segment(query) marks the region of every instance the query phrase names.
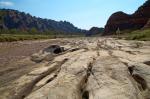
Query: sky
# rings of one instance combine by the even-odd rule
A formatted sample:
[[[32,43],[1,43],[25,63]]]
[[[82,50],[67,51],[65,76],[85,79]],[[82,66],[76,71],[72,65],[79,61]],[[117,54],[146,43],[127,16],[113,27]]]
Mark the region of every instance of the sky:
[[[129,14],[135,13],[133,12],[138,9],[139,6],[143,4],[146,0],[0,0],[0,8],[6,8],[13,9],[29,13],[34,16],[43,18],[52,19],[58,21],[62,20],[63,21],[65,20],[70,22],[76,26],[82,29],[89,29],[94,26],[95,27],[104,27],[107,21],[111,14],[117,11],[122,11]]]

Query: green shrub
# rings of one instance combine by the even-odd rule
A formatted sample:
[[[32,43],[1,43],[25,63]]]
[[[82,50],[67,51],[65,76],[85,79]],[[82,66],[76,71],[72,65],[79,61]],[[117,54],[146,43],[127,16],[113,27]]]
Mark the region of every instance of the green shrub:
[[[126,39],[129,40],[142,40],[146,41],[150,40],[150,29],[146,29],[148,30],[139,30],[126,34]]]

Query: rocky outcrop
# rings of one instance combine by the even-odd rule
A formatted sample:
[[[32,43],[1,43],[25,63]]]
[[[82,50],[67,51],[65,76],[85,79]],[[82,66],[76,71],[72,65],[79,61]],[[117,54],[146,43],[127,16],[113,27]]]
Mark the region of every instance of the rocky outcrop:
[[[149,20],[145,26],[144,25],[144,29],[146,29],[150,28],[150,18]]]
[[[38,31],[56,31],[72,33],[83,33],[87,31],[79,29],[72,24],[66,21],[54,21],[54,20],[38,18],[30,15],[31,14],[27,14],[23,12],[20,12],[16,10],[4,9],[0,9],[0,28],[8,29],[12,29],[27,30],[36,29]]]
[[[142,6],[138,8],[138,10],[134,13],[130,15],[127,14],[123,12],[117,12],[111,15],[105,27],[105,31],[104,35],[110,35],[115,33],[118,28],[121,30],[134,29],[132,30],[136,29],[140,29],[144,27],[144,26],[148,21],[150,17],[150,12],[149,14],[150,8],[150,0],[147,0]]]
[[[123,40],[118,40],[110,38],[91,38],[83,39],[79,38],[73,39],[61,39],[61,41],[65,40],[67,42],[63,45],[53,45],[46,48],[37,53],[38,57],[42,57],[42,60],[36,64],[36,68],[32,68],[32,70],[21,76],[13,80],[7,82],[7,86],[2,84],[0,88],[0,99],[149,99],[150,95],[150,51],[150,42],[129,41]],[[55,53],[54,50],[63,48],[66,49],[59,53]],[[29,60],[33,56],[29,56]],[[23,61],[28,62],[33,60]],[[55,56],[52,55],[55,54]]]

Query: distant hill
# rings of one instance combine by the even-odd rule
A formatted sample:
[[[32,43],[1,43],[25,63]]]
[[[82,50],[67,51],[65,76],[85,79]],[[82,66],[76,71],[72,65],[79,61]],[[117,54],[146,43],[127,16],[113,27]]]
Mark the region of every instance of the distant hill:
[[[100,35],[104,32],[104,28],[92,27],[86,34],[87,36],[96,35]]]
[[[130,15],[120,11],[115,13],[111,15],[107,22],[106,27],[105,25],[105,30],[103,31],[105,31],[104,35],[110,35],[115,33],[118,28],[122,31],[123,30],[134,30],[143,28],[144,26],[147,27],[148,23],[149,18],[150,20],[150,0],[148,0],[140,7],[139,7],[137,11],[134,11],[136,12]]]
[[[0,29],[17,29],[26,31],[27,30],[35,29],[35,30],[43,32],[44,31],[58,31],[70,33],[85,33],[88,31],[80,29],[76,27],[72,24],[66,21],[56,21],[49,19],[44,19],[32,16],[29,14],[23,13],[25,12],[20,12],[16,10],[6,9],[0,9]]]

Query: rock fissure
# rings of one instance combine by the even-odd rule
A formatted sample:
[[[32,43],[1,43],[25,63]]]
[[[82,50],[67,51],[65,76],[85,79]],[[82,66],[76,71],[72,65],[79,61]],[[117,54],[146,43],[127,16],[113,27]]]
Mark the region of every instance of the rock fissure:
[[[133,74],[132,76],[134,79],[139,85],[139,89],[142,90],[146,90],[147,88],[147,83],[144,78],[143,79],[140,75],[136,74]]]
[[[22,99],[29,95],[32,91],[33,90],[36,83],[37,83],[45,77],[51,73],[57,70],[59,71],[56,73],[57,76],[57,73],[59,73],[60,70],[57,69],[60,69],[62,64],[63,64],[68,60],[66,59],[62,60],[64,61],[58,62],[58,64],[57,64],[52,68],[49,69],[41,74],[36,75],[38,74],[34,74],[30,73],[32,74],[27,74],[27,76],[35,76],[35,78],[36,76],[35,80],[32,81],[27,84],[23,85],[20,91],[20,88],[18,92],[17,90],[17,94],[16,92],[13,97],[10,99]],[[55,78],[52,78],[52,80],[56,78],[55,77],[58,77],[56,76],[53,77]],[[39,77],[36,77],[37,75]]]
[[[0,98],[5,99],[21,99],[25,98],[26,99],[101,99],[146,99],[149,97],[150,79],[149,73],[150,69],[149,64],[149,45],[148,47],[149,42],[138,42],[143,44],[139,49],[139,47],[133,48],[134,45],[138,45],[136,41],[130,41],[105,38],[99,39],[95,38],[93,39],[81,39],[79,40],[69,39],[67,43],[64,47],[65,51],[55,55],[47,54],[47,53],[51,52],[54,54],[55,48],[57,49],[57,46],[55,46],[51,49],[50,47],[43,52],[39,54],[39,59],[44,59],[45,61],[40,62],[38,66],[26,74],[22,76],[16,80],[8,86],[8,90],[6,89],[1,94]],[[61,50],[58,46],[58,52]],[[1,89],[0,87],[0,92],[2,92]]]
[[[143,63],[150,66],[150,61],[146,61],[146,62]]]
[[[92,70],[93,64],[95,59],[93,59],[93,62],[89,63],[86,73],[86,77],[81,89],[82,97],[82,99],[89,99],[89,93],[86,89],[86,87],[88,80],[89,76],[92,74]]]

